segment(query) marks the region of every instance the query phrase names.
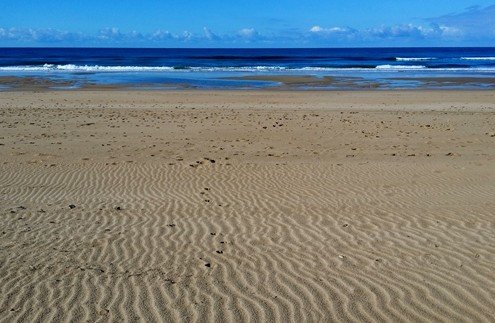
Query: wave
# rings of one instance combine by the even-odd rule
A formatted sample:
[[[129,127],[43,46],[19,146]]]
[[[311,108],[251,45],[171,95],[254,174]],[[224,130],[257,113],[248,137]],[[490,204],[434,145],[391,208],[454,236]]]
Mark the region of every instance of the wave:
[[[187,56],[188,59],[213,60],[217,60],[222,61],[222,60],[249,61],[281,61],[287,60],[296,61],[319,60],[332,61],[369,61],[377,58],[365,56],[355,56],[313,55],[293,55],[295,56],[287,55],[213,55],[211,56]],[[386,61],[396,61],[396,57],[387,57],[383,58],[378,58],[379,60]]]
[[[447,72],[475,72],[479,73],[482,72],[486,72],[495,73],[495,67],[466,67],[466,65],[460,65],[462,66],[450,64],[433,66],[415,65],[386,65],[380,65],[375,68],[376,70],[383,71],[424,71]]]
[[[298,57],[289,56],[275,55],[262,55],[258,56],[240,55],[213,55],[211,56],[189,56],[188,58],[192,59],[213,60],[282,60],[298,58]],[[305,58],[307,57],[303,57],[301,58]]]
[[[148,67],[146,66],[110,66],[88,65],[77,65],[71,64],[59,65],[49,64],[45,64],[41,66],[10,66],[0,67],[0,71],[57,71],[80,72],[96,72],[100,71],[105,72],[132,72],[155,71],[170,71],[175,69],[173,67],[161,66]]]
[[[414,65],[398,65],[388,64],[375,66],[375,65],[328,66],[315,66],[299,67],[277,66],[226,66],[210,67],[198,66],[194,67],[186,66],[114,66],[84,65],[64,64],[66,65],[45,64],[43,65],[28,65],[6,66],[0,67],[0,72],[65,72],[69,73],[114,72],[271,72],[296,71],[307,72],[332,71],[336,72],[341,71],[397,71],[418,70],[438,71],[495,72],[495,67],[471,67],[464,65],[438,65],[434,66]]]
[[[495,60],[495,57],[461,57],[462,60],[469,60],[480,61],[487,60],[491,61]]]
[[[202,71],[206,72],[211,71],[211,72],[220,71],[244,71],[285,70],[290,68],[280,66],[257,66],[235,67],[199,67],[177,66],[111,66],[89,65],[77,65],[71,64],[61,65],[45,64],[38,66],[26,66],[22,65],[16,66],[6,66],[0,67],[0,71],[24,71],[28,72],[47,71],[83,72],[161,72],[184,71]]]
[[[396,57],[395,60],[398,61],[425,61],[434,60],[437,58],[431,57]]]
[[[411,70],[426,69],[427,67],[423,65],[391,65],[388,64],[384,65],[380,65],[376,66],[376,69],[403,70]]]

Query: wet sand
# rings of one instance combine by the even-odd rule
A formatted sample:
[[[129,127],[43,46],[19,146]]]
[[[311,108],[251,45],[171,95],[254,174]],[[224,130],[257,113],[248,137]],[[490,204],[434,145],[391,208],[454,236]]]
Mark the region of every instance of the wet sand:
[[[313,321],[495,321],[495,91],[354,91],[350,92],[230,91],[114,91],[28,91],[0,92],[0,322],[27,321]]]
[[[393,77],[373,80],[360,77],[297,75],[280,75],[254,75],[222,78],[218,80],[245,81],[253,81],[253,83],[243,85],[241,90],[294,91],[320,90],[345,91],[394,90],[398,89],[420,91],[434,90],[492,90],[495,86],[495,77]],[[105,90],[122,91],[165,90],[169,91],[180,90],[202,90],[198,85],[194,85],[186,80],[181,82],[173,81],[146,82],[113,83],[103,84],[85,79],[59,79],[54,77],[26,76],[0,76],[0,90],[19,91],[23,92],[28,91],[81,90],[94,91]],[[224,88],[216,88],[215,90],[230,90],[226,84]],[[215,89],[203,89],[202,91],[214,90]]]
[[[380,81],[378,80],[366,79],[359,77],[326,76],[320,77],[309,75],[251,75],[253,76],[231,77],[227,79],[239,80],[264,81],[279,83],[276,88],[280,90],[284,89],[288,90],[307,89],[360,90],[383,89],[391,89],[392,85],[388,83],[400,81],[408,83],[410,85],[402,84],[402,86],[397,83],[394,87],[413,90],[442,89],[469,89],[469,87],[475,87],[481,90],[486,89],[493,89],[495,85],[495,78],[490,76],[486,77],[394,77],[386,78]],[[414,87],[410,83],[417,83]],[[389,81],[384,84],[383,80]]]

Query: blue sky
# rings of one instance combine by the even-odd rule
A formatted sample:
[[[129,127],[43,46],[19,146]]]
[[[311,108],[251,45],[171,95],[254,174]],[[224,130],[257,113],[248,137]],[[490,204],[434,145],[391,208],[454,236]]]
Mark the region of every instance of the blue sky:
[[[240,0],[236,1],[220,0],[119,0],[72,0],[0,0],[0,46],[76,46],[121,47],[346,47],[389,46],[495,46],[495,1],[471,0],[383,0],[379,1],[359,0],[336,1],[294,0]]]

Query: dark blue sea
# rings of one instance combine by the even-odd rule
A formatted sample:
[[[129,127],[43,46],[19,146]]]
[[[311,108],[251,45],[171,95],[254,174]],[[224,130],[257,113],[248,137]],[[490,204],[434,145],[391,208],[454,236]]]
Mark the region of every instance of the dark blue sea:
[[[211,89],[249,89],[281,86],[279,82],[267,80],[249,80],[250,77],[262,76],[307,75],[317,78],[332,77],[341,81],[328,84],[319,83],[299,84],[300,89],[347,89],[372,87],[378,89],[403,88],[461,88],[489,89],[494,87],[495,69],[495,48],[383,48],[279,49],[132,49],[100,48],[0,48],[0,76],[39,77],[57,81],[70,81],[68,88],[78,88],[86,84],[101,85],[117,85],[155,89],[196,88]],[[3,82],[3,87],[8,89],[8,83]]]

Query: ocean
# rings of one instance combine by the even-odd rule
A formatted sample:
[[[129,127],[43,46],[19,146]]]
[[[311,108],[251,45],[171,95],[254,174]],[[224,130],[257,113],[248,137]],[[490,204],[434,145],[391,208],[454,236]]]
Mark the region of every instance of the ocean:
[[[383,89],[424,88],[471,89],[490,89],[495,87],[495,48],[360,48],[296,49],[169,49],[77,48],[0,48],[0,78],[4,77],[0,88],[9,88],[9,77],[25,77],[44,78],[55,81],[63,81],[66,89],[83,87],[88,84],[97,85],[111,85],[155,89],[197,88],[202,89],[246,89],[280,87],[284,76],[312,76],[315,80],[327,77],[336,82],[292,82],[291,87],[298,89],[320,89],[324,90],[366,88]]]

